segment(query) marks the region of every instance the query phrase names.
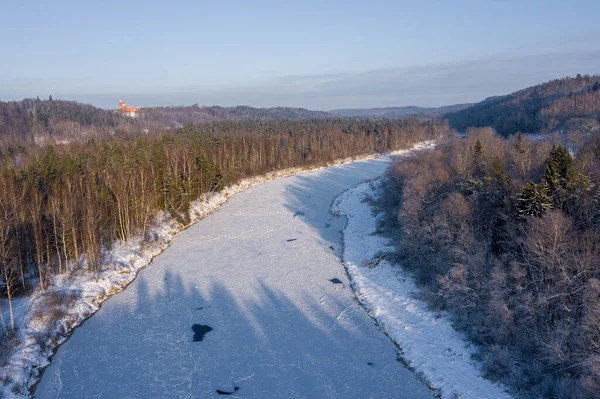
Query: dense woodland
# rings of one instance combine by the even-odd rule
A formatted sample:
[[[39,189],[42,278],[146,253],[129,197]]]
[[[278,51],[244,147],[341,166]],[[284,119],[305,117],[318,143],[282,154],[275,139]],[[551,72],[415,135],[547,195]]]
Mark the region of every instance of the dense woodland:
[[[327,112],[309,110],[301,108],[284,107],[262,108],[255,108],[247,106],[224,107],[216,106],[205,106],[193,105],[191,106],[169,107],[160,107],[142,108],[143,114],[142,119],[163,127],[184,125],[191,123],[211,122],[220,121],[247,121],[251,120],[258,121],[283,120],[297,121],[315,119],[325,119],[335,117]]]
[[[393,107],[377,108],[355,109],[338,109],[329,111],[330,114],[346,117],[377,118],[394,118],[417,117],[421,117],[440,118],[446,114],[456,112],[468,108],[474,104],[469,103],[437,107],[423,107],[413,106]]]
[[[115,110],[108,110],[71,101],[55,100],[50,96],[48,100],[32,99],[8,102],[0,102],[0,143],[10,143],[20,145],[35,143],[39,145],[54,143],[84,142],[90,139],[101,139],[116,135],[134,135],[142,133],[161,131],[167,128],[180,128],[186,125],[206,122],[229,121],[271,121],[275,120],[292,121],[332,118],[333,116],[325,112],[307,110],[300,108],[281,107],[269,108],[255,108],[246,106],[228,107],[207,107],[195,105],[190,106],[142,108],[137,118],[127,117]]]
[[[411,143],[444,135],[448,129],[444,124],[410,120],[398,121],[329,121],[287,122],[283,121],[203,124],[187,126],[160,134],[126,137],[112,136],[106,139],[64,145],[30,146],[0,148],[0,293],[11,299],[35,286],[44,292],[57,274],[87,272],[98,273],[103,266],[102,252],[118,240],[126,240],[134,236],[147,236],[158,214],[167,213],[182,224],[188,224],[190,204],[204,193],[218,191],[242,178],[291,167],[309,167],[326,164],[340,158],[387,151],[404,147]],[[11,320],[4,325],[4,332],[9,334],[13,324]]]
[[[433,151],[424,152],[396,164],[391,168],[380,204],[389,216],[381,226],[399,233],[397,255],[402,264],[414,273],[433,307],[450,311],[457,327],[481,347],[486,375],[511,384],[518,396],[540,398],[597,397],[600,385],[600,136],[579,147],[573,157],[559,142],[527,140],[518,134],[504,141],[489,128],[470,129],[468,138],[450,141]]]
[[[524,89],[505,96],[491,97],[467,109],[445,115],[452,127],[464,132],[469,127],[483,127],[490,126],[496,129],[501,135],[506,136],[519,132],[530,133],[538,133],[546,131],[582,129],[589,130],[594,129],[600,131],[600,76],[578,76],[574,78],[567,77]]]
[[[127,124],[127,118],[123,117],[118,113],[71,101],[53,100],[51,96],[48,100],[30,99],[8,102],[0,102],[0,142],[5,144],[9,142],[21,145],[25,145],[34,143],[70,141],[74,139],[79,140],[86,140],[92,137],[100,138],[110,135],[117,126]]]

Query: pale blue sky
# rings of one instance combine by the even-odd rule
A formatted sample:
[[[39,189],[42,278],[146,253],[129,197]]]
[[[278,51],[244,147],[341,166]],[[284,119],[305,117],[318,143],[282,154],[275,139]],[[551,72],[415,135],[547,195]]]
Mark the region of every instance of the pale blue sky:
[[[0,101],[40,96],[71,99],[105,107],[114,107],[120,98],[136,106],[183,104],[275,106],[280,105],[322,109],[411,105],[430,106],[479,101],[490,95],[505,94],[526,86],[567,75],[600,73],[600,48],[599,1],[487,1],[483,0],[427,1],[164,1],[18,1],[0,0]]]

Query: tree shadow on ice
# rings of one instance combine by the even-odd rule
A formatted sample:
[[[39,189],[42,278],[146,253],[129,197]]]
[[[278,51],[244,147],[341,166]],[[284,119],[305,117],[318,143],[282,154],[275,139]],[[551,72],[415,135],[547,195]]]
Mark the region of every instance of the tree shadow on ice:
[[[196,377],[209,379],[212,384],[232,388],[239,387],[239,395],[246,397],[281,397],[296,396],[321,397],[326,395],[326,386],[338,391],[341,396],[350,395],[351,380],[366,378],[363,373],[370,367],[360,354],[354,355],[351,351],[358,346],[357,341],[369,338],[347,329],[351,322],[341,322],[333,329],[323,304],[315,298],[306,297],[301,303],[306,305],[301,309],[283,292],[273,288],[261,280],[246,281],[247,300],[240,302],[235,299],[236,294],[220,282],[211,281],[208,298],[213,305],[206,321],[214,328],[199,347],[194,349],[203,357],[196,359],[196,368],[202,370],[202,375]],[[352,360],[354,368],[344,368],[354,371],[346,375],[339,375],[340,364],[348,363],[348,359]],[[343,305],[332,295],[328,300],[331,306],[339,308]]]
[[[323,301],[305,295],[302,310],[284,293],[259,280],[244,281],[245,301],[241,302],[234,288],[212,279],[197,285],[186,281],[178,272],[164,271],[162,276],[149,276],[146,269],[130,287],[127,300],[111,311],[112,316],[104,320],[102,331],[94,331],[89,338],[89,370],[82,385],[95,387],[87,394],[93,396],[95,389],[111,389],[125,396],[142,397],[142,393],[172,397],[187,396],[218,397],[217,391],[230,392],[232,397],[282,397],[302,393],[306,396],[322,396],[324,387],[333,387],[345,394],[349,382],[365,372],[368,365],[359,355],[355,357],[356,375],[336,375],[340,362],[347,363],[349,353],[359,340],[366,338],[347,330],[347,324],[336,322],[336,328],[331,328],[325,310],[329,306],[337,309],[343,306],[334,295],[321,294]],[[193,326],[199,324],[212,328],[205,334],[202,341],[194,341]],[[107,339],[113,330],[117,330],[117,339]]]
[[[245,282],[246,300],[240,301],[235,289],[217,281],[207,281],[199,288],[191,283],[187,284],[178,274],[165,272],[163,282],[151,288],[142,276],[137,288],[138,304],[135,314],[141,316],[134,321],[139,335],[128,337],[134,341],[125,346],[137,346],[136,354],[143,354],[135,370],[136,380],[153,392],[182,395],[189,394],[204,397],[217,397],[217,390],[242,397],[286,397],[291,395],[324,396],[327,389],[334,389],[341,395],[351,395],[351,381],[358,379],[377,379],[374,375],[364,376],[371,368],[362,354],[353,354],[353,349],[360,346],[359,342],[370,339],[351,329],[353,321],[347,318],[331,320],[327,307],[343,310],[343,306],[333,293],[323,293],[317,298],[303,292],[302,309],[283,292],[271,287],[260,279]],[[201,342],[194,342],[192,327],[195,323],[212,327]],[[345,366],[346,375],[340,375],[336,370],[351,358],[352,367]],[[199,303],[205,306],[202,311],[196,311]],[[137,355],[130,353],[129,361]],[[131,371],[121,370],[131,376]]]
[[[60,386],[60,395],[66,397],[99,397],[108,392],[117,397],[219,397],[218,391],[231,393],[231,397],[286,397],[290,396],[323,397],[334,394],[343,397],[387,396],[398,383],[398,365],[384,357],[394,355],[383,337],[365,333],[368,329],[354,327],[365,320],[357,304],[347,306],[341,303],[334,292],[313,292],[296,286],[293,296],[259,279],[244,281],[241,285],[204,278],[186,278],[185,274],[156,267],[143,270],[128,289],[108,300],[100,311],[78,330],[69,343],[69,356],[61,356],[59,365],[50,378],[57,378],[38,391],[38,398],[53,396],[47,386]],[[194,342],[193,324],[208,325],[213,329],[206,333],[201,342]]]

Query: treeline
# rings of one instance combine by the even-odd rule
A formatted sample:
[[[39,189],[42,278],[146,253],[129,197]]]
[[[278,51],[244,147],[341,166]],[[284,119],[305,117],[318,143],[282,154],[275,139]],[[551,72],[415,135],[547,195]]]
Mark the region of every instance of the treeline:
[[[330,114],[346,117],[375,118],[398,118],[415,117],[440,118],[448,113],[455,112],[465,109],[473,105],[469,103],[462,103],[464,104],[459,104],[437,107],[423,107],[413,106],[395,107],[377,108],[355,109],[338,109],[329,111]]]
[[[503,136],[507,136],[518,132],[533,133],[560,130],[573,127],[568,125],[573,123],[574,118],[584,125],[592,125],[596,130],[600,129],[600,76],[579,75],[574,78],[567,77],[524,89],[508,95],[489,98],[464,110],[445,115],[453,128],[464,131],[469,127],[480,127],[491,126]]]
[[[206,122],[226,121],[245,121],[249,120],[262,121],[279,120],[296,121],[331,118],[335,116],[326,112],[309,110],[301,108],[284,107],[262,108],[257,108],[246,106],[225,107],[215,106],[205,106],[193,105],[191,106],[151,107],[143,108],[141,118],[143,122],[148,121],[156,126],[169,127],[188,124],[194,124]]]
[[[51,96],[48,100],[32,99],[27,99],[20,101],[0,102],[0,143],[15,142],[21,144],[52,142],[68,141],[74,139],[88,139],[94,137],[99,138],[112,133],[116,127],[122,124],[127,124],[127,119],[116,113],[92,106],[71,101],[55,100]]]
[[[17,154],[0,150],[0,293],[11,299],[36,284],[44,292],[57,274],[85,271],[97,273],[102,269],[102,253],[118,240],[126,240],[134,236],[147,236],[158,213],[165,212],[183,224],[190,221],[190,204],[203,194],[218,191],[242,178],[291,167],[306,167],[325,164],[336,159],[401,148],[415,142],[443,135],[448,129],[445,124],[404,120],[380,122],[362,121],[228,123],[205,125],[190,125],[167,134],[97,140],[58,146],[27,146]]]
[[[574,157],[563,147],[546,142],[529,141],[518,135],[502,141],[490,128],[470,130],[467,139],[450,141],[433,151],[421,153],[396,164],[391,168],[381,203],[390,216],[386,223],[399,231],[398,255],[404,265],[413,272],[434,307],[450,311],[458,328],[481,346],[486,375],[512,385],[517,396],[537,398],[597,397],[600,385],[600,142],[593,142],[582,147]]]
[[[143,108],[136,118],[123,115],[116,110],[108,110],[72,101],[55,100],[50,96],[48,100],[28,99],[20,101],[0,102],[0,144],[6,146],[10,144],[16,146],[33,144],[42,145],[56,143],[84,142],[91,139],[103,139],[115,135],[130,135],[167,130],[171,128],[177,128],[190,124],[224,121],[303,121],[317,119],[333,118],[334,116],[324,112],[289,107],[255,108],[247,106],[227,107],[213,106],[209,107],[199,106],[159,107]]]

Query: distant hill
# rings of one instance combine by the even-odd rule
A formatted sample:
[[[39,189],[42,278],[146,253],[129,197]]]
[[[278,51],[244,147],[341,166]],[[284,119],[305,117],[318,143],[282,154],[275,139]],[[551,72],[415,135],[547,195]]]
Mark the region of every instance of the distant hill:
[[[38,131],[51,131],[64,122],[72,122],[84,126],[114,126],[119,116],[109,111],[92,106],[71,101],[59,100],[43,100],[37,99],[25,99],[21,101],[0,102],[0,136],[7,135],[16,135]]]
[[[336,116],[349,117],[362,117],[385,118],[391,118],[414,117],[418,116],[425,117],[438,117],[448,113],[462,110],[467,108],[473,104],[458,104],[456,105],[438,107],[423,107],[413,106],[395,107],[377,108],[355,109],[338,109],[329,111],[329,113]]]
[[[48,142],[66,142],[74,140],[82,140],[110,135],[114,134],[114,129],[128,124],[126,117],[114,112],[78,102],[52,99],[44,100],[37,98],[18,101],[0,102],[0,141],[34,142],[41,144]]]
[[[535,86],[520,90],[508,95],[491,97],[466,109],[450,113],[445,116],[453,128],[463,131],[469,127],[478,127],[489,126],[493,127],[501,134],[505,136],[519,132],[536,133],[546,129],[551,131],[565,128],[577,120],[584,123],[588,121],[600,121],[600,75],[587,76],[578,76],[574,78],[570,77],[554,80]]]
[[[284,107],[262,108],[256,108],[248,106],[223,107],[217,106],[205,106],[194,105],[190,106],[178,106],[160,107],[142,108],[141,111],[150,122],[156,122],[164,126],[174,126],[195,123],[209,122],[229,120],[233,121],[254,120],[304,120],[330,118],[333,116],[328,113],[320,111],[314,111],[301,108]]]
[[[299,108],[282,107],[268,108],[255,108],[247,106],[225,107],[214,106],[208,107],[195,105],[190,106],[141,108],[136,118],[131,118],[116,110],[108,110],[72,101],[48,99],[43,101],[38,98],[18,101],[0,102],[0,138],[14,139],[37,142],[41,144],[47,142],[66,142],[110,135],[119,132],[137,133],[147,128],[153,130],[206,122],[255,120],[259,121],[278,120],[306,120],[330,118],[334,117],[327,112],[315,111]]]

